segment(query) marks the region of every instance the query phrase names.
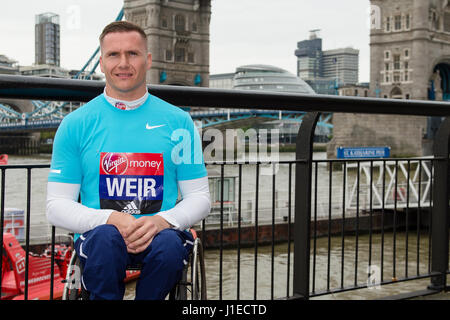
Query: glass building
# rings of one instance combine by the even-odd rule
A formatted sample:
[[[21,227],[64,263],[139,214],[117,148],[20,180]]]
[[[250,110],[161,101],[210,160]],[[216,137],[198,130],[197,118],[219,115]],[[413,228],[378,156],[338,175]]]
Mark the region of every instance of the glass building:
[[[350,84],[354,84],[358,83],[359,63],[359,50],[351,48],[343,48],[339,49],[329,50],[323,52],[323,78],[334,78],[338,79],[338,83],[344,85]]]
[[[280,68],[268,65],[245,65],[237,68],[234,76],[233,89],[252,90],[272,91],[308,94],[315,94],[314,90],[304,81],[290,72]]]
[[[297,75],[305,80],[314,80],[322,76],[323,71],[322,68],[322,57],[323,53],[322,48],[322,39],[317,37],[317,32],[320,30],[312,30],[311,32],[310,39],[308,40],[301,41],[297,43],[297,49],[295,50],[295,54],[298,58],[297,63]]]
[[[233,89],[250,90],[283,92],[287,93],[310,94],[316,94],[310,85],[295,75],[283,69],[274,66],[257,64],[242,66],[237,68],[234,76]],[[299,122],[285,119],[281,119],[281,111],[280,114],[280,119],[253,124],[255,128],[273,129],[277,129],[279,133],[279,140],[281,144],[290,144],[295,143],[300,124]],[[316,139],[325,139],[329,134],[329,130],[323,131],[321,127],[316,127]]]
[[[42,64],[60,66],[60,33],[59,16],[56,14],[48,12],[36,16],[35,23],[35,64]]]

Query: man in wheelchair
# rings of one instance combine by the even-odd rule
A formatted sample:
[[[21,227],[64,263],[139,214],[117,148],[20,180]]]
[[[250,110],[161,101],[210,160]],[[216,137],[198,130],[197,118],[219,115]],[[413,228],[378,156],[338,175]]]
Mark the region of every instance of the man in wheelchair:
[[[105,27],[100,37],[101,58],[100,65],[106,80],[104,92],[64,118],[55,136],[47,190],[47,217],[51,224],[75,232],[75,249],[83,268],[81,283],[90,294],[90,299],[122,299],[125,289],[123,281],[127,266],[141,265],[141,273],[136,288],[136,299],[164,299],[181,277],[183,268],[187,261],[194,240],[186,229],[204,219],[210,210],[210,203],[207,174],[203,159],[200,137],[189,114],[149,93],[146,83],[146,75],[151,66],[152,59],[148,49],[146,33],[140,28],[130,22],[112,22]],[[181,201],[177,202],[179,189],[181,194]]]

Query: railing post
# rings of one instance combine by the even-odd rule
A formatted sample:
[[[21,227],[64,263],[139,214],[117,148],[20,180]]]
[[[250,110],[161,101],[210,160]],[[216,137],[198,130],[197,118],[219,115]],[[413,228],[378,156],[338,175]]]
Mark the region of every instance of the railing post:
[[[317,121],[319,117],[319,112],[309,112],[304,117],[297,136],[296,147],[296,165],[295,188],[295,210],[294,233],[294,260],[293,291],[294,297],[309,299],[310,255],[310,228],[311,206],[312,175],[313,138]]]
[[[431,228],[432,232],[431,239],[431,271],[439,274],[431,278],[430,289],[439,290],[444,290],[446,287],[446,273],[448,269],[449,257],[449,234],[448,230],[449,198],[449,153],[450,131],[450,118],[446,118],[440,127],[435,137],[433,149],[435,158],[439,158],[435,160],[434,169],[434,174],[432,218]]]

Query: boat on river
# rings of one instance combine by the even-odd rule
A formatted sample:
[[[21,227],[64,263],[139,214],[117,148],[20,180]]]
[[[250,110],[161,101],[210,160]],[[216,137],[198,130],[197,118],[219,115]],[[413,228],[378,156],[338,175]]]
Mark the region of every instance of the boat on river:
[[[8,155],[6,154],[0,154],[0,165],[7,165],[8,163]]]
[[[26,267],[26,253],[14,235],[10,233],[3,233],[3,240],[2,268],[1,285],[1,300],[25,300],[25,285],[26,279],[25,275]],[[50,246],[40,255],[29,253],[28,260],[28,285],[27,300],[50,300],[51,272],[51,260],[52,252]],[[71,246],[62,244],[60,245],[55,245],[53,270],[54,268],[53,283],[53,299],[61,299],[66,281],[67,272],[73,250]],[[126,274],[125,282],[129,282],[138,278],[141,272],[129,270]]]

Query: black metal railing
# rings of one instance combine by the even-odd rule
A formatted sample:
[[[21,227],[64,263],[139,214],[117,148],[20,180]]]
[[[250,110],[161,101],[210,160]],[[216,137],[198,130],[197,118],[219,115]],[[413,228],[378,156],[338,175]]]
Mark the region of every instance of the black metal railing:
[[[412,158],[398,159],[331,160],[313,161],[313,203],[311,215],[312,243],[312,267],[310,297],[341,292],[410,280],[416,280],[433,276],[431,260],[431,229],[433,213],[433,172],[436,159]],[[323,208],[322,219],[318,216],[318,195],[322,188],[327,206]],[[322,249],[321,256],[317,249],[317,243],[321,237],[325,239]],[[320,170],[328,177],[328,181],[319,180]],[[323,285],[317,285],[320,279]]]
[[[207,264],[212,272],[207,277],[210,285],[209,296],[218,299],[274,299],[286,295],[290,297],[292,285],[291,276],[292,266],[291,262],[292,248],[292,224],[294,207],[293,178],[293,166],[297,163],[295,159],[286,161],[226,162],[213,162],[207,163],[207,168],[212,169],[217,166],[220,173],[219,182],[221,186],[219,194],[219,200],[223,199],[224,182],[227,177],[224,172],[228,171],[228,175],[236,173],[236,180],[237,196],[234,202],[234,212],[233,223],[225,223],[226,212],[223,201],[219,201],[216,208],[220,214],[220,220],[217,227],[203,222],[201,226],[201,232],[206,253]],[[277,199],[276,193],[280,189],[286,190],[286,195],[283,200]],[[250,209],[252,217],[248,216],[249,210],[243,209],[249,202],[255,205]],[[279,202],[285,202],[284,206],[280,206]],[[270,174],[276,171],[283,174]],[[282,272],[275,272],[276,268]]]
[[[2,235],[4,234],[5,216],[6,188],[6,172],[9,171],[25,170],[26,174],[25,176],[26,180],[25,189],[21,195],[17,195],[25,198],[26,207],[24,211],[24,224],[16,228],[23,230],[24,232],[24,240],[22,244],[25,251],[23,271],[24,275],[24,284],[25,282],[23,293],[19,290],[18,295],[23,294],[24,300],[28,300],[29,278],[29,271],[30,245],[31,213],[32,177],[33,170],[49,168],[50,164],[40,164],[28,165],[0,165],[1,174],[0,195],[0,209],[1,213],[0,218],[0,230]],[[0,239],[0,251],[2,258],[2,264],[0,267],[0,274],[2,274],[2,281],[4,272],[3,268],[4,266],[3,261],[7,261],[4,247],[5,245],[3,235]],[[53,284],[54,266],[54,254],[51,255],[51,281]],[[54,252],[55,238],[55,228],[52,226],[52,239],[51,243],[52,253]],[[49,290],[51,300],[53,297],[53,286]],[[2,287],[0,287],[0,296],[2,296]],[[17,282],[17,289],[21,288]],[[38,188],[44,188],[41,184]],[[14,280],[18,282],[18,278]],[[10,266],[13,268],[17,266]]]
[[[287,167],[288,196],[285,220],[288,235],[281,254],[275,253],[278,239],[275,191],[280,180],[274,173],[271,177],[271,217],[268,231],[263,233],[266,224],[261,222],[260,167],[274,164],[270,162],[242,163],[208,163],[208,167],[218,165],[220,169],[219,228],[209,234],[206,222],[201,225],[201,234],[208,250],[208,237],[215,239],[207,252],[218,262],[218,270],[210,270],[207,280],[217,282],[217,299],[228,298],[230,289],[223,286],[236,276],[236,294],[233,298],[242,299],[250,278],[253,282],[251,299],[266,298],[261,285],[262,280],[268,280],[268,299],[284,298],[305,299],[320,295],[369,287],[372,271],[362,267],[371,267],[379,260],[380,278],[375,282],[379,285],[431,277],[430,290],[437,292],[446,288],[446,276],[449,270],[448,225],[448,166],[450,122],[447,118],[443,123],[434,142],[434,157],[409,159],[323,160],[313,160],[313,139],[315,126],[321,112],[340,112],[432,116],[450,116],[450,104],[439,102],[291,94],[167,86],[148,86],[151,93],[179,106],[290,110],[307,112],[298,133],[295,160],[276,162]],[[28,99],[78,101],[88,101],[103,91],[104,82],[52,79],[12,76],[0,76],[0,97]],[[231,242],[224,219],[226,212],[224,197],[225,170],[230,164],[238,171],[237,238],[232,254],[237,262],[237,269],[230,270],[225,264],[230,257],[227,245]],[[255,191],[252,223],[248,226],[242,216],[242,190],[250,183],[243,180],[242,172],[251,169],[255,172]],[[381,189],[372,188],[373,179],[380,177],[381,169],[391,164],[395,167],[393,185],[393,208],[387,208],[386,195],[386,177],[381,177]],[[339,199],[332,189],[339,185],[345,190],[351,178],[356,179],[355,208],[350,210],[348,206],[350,194],[344,191]],[[363,166],[371,172],[368,176],[370,186],[365,195],[370,203],[363,211],[360,172]],[[409,203],[414,186],[409,183],[411,170],[419,168],[418,188],[419,200],[416,208]],[[320,186],[326,179],[327,213],[323,220],[318,217]],[[423,177],[425,165],[431,170],[426,206],[422,206],[424,188]],[[401,162],[405,163],[408,183],[401,189],[398,175]],[[2,232],[4,212],[4,172],[14,167],[2,166]],[[374,208],[375,190],[383,195],[380,208]],[[277,262],[284,267],[283,280],[278,280]],[[353,167],[354,173],[337,178],[334,173],[347,171]],[[244,234],[250,234],[254,243],[244,242]],[[326,178],[320,178],[321,166],[326,167]],[[27,198],[27,222],[31,211],[29,198]],[[349,238],[354,242],[351,256],[348,249]],[[398,197],[408,199],[400,209]],[[336,209],[332,203],[336,199],[343,205]],[[415,256],[415,263],[410,267],[411,251]],[[252,258],[242,251],[251,247]],[[55,230],[52,229],[52,246],[54,246]],[[403,264],[403,273],[399,273],[400,260]],[[33,166],[23,166],[29,173]],[[319,250],[318,242],[326,240]],[[410,241],[416,242],[412,252]],[[282,287],[282,296],[278,292],[278,286]],[[351,263],[351,270],[345,265]],[[414,238],[410,231],[414,228]],[[252,272],[248,274],[249,264]],[[326,267],[319,270],[318,265]],[[267,232],[270,236],[266,243]],[[270,249],[267,254],[267,242]]]
[[[375,264],[380,266],[380,285],[409,280],[414,280],[432,276],[430,255],[431,235],[431,189],[424,195],[424,185],[431,182],[422,180],[422,167],[427,166],[431,172],[434,159],[409,159],[388,160],[358,160],[354,161],[332,160],[314,160],[312,165],[313,169],[311,227],[312,235],[310,297],[359,289],[367,287],[367,275],[364,274],[365,268]],[[260,167],[275,164],[270,162],[246,163],[211,163],[206,167],[219,166],[221,174],[220,181],[223,189],[225,167],[235,167],[238,172],[238,189],[236,231],[238,241],[229,248],[229,240],[224,240],[224,202],[220,201],[220,227],[210,232],[219,232],[218,241],[211,244],[205,241],[205,249],[217,249],[219,258],[215,264],[219,276],[207,275],[209,284],[214,284],[209,296],[219,299],[241,298],[241,296],[254,299],[261,297],[269,299],[280,298],[280,291],[275,292],[275,271],[275,256],[285,255],[285,260],[278,259],[277,264],[287,266],[283,273],[284,277],[277,277],[277,282],[282,282],[285,289],[283,293],[288,297],[292,297],[291,284],[292,227],[293,197],[292,174],[296,161],[278,161],[277,165],[286,166],[288,180],[276,183],[277,175],[266,177],[273,182],[269,187],[271,198],[269,225],[266,229],[270,237],[262,245],[259,236],[260,220],[258,207],[255,207],[255,222],[248,224],[242,217],[242,184],[250,182],[243,179],[243,170],[254,170],[255,185],[259,185]],[[408,261],[409,246],[408,235],[411,230],[408,223],[412,221],[408,216],[411,184],[402,182],[406,189],[400,189],[398,181],[399,162],[406,161],[409,174],[412,165],[420,168],[418,180],[414,182],[418,190],[418,202],[415,227],[416,241],[416,256],[415,265],[410,267]],[[27,179],[26,189],[24,194],[26,198],[25,235],[24,249],[27,257],[30,252],[30,218],[33,211],[30,206],[32,189],[32,170],[49,168],[49,165],[13,165],[0,167],[2,174],[1,193],[2,213],[4,211],[6,179],[4,174],[9,170],[25,170]],[[373,202],[374,189],[366,187],[362,191],[360,171],[361,165],[370,165],[370,186],[375,179],[374,168],[386,167],[388,161],[395,162],[395,187],[388,190],[386,170],[378,171],[378,175],[383,175],[380,192],[382,197],[381,212]],[[286,246],[275,253],[275,246],[279,240],[275,238],[275,225],[281,225],[275,214],[275,190],[283,182],[288,191],[285,232]],[[251,242],[253,276],[251,288],[247,288],[247,293],[241,293],[241,282],[249,279],[241,280],[241,250],[249,250],[249,243],[243,244],[241,240],[245,227],[253,228],[253,236],[245,241]],[[398,250],[396,242],[400,237],[406,243],[402,249],[406,258],[404,276],[398,276],[396,255]],[[229,286],[223,278],[224,270],[236,274],[235,293],[229,291],[224,297],[223,290],[224,285]],[[354,206],[355,216],[349,216],[348,191],[350,182],[358,184]],[[261,247],[265,248],[264,256],[270,260],[270,266],[263,266],[264,275],[258,274]],[[406,203],[406,212],[402,213],[404,220],[403,225],[397,225],[396,215],[400,215],[398,207],[399,202]],[[224,250],[227,256],[235,255],[238,264],[228,263],[224,269]],[[55,252],[55,228],[52,227],[50,237],[51,252]],[[325,204],[326,217],[321,219],[318,208],[319,203]],[[353,171],[353,182],[345,172],[352,164],[357,166]],[[362,205],[361,196],[367,196],[370,192],[370,205]],[[207,235],[207,226],[204,221],[199,227],[200,234]],[[340,255],[333,250],[331,245],[341,241]],[[342,184],[342,197],[337,197],[333,189]],[[401,201],[396,195],[397,190],[404,190],[405,200]],[[390,251],[389,274],[386,270],[386,262],[389,258],[383,251]],[[319,253],[317,242],[324,238],[326,242]],[[255,203],[260,204],[261,200],[259,194],[255,191]],[[27,258],[25,262],[25,275],[28,275],[29,262]],[[322,182],[319,176],[329,176],[328,181]],[[360,237],[366,237],[366,244],[361,246]],[[346,262],[354,266],[353,270],[344,267]],[[354,241],[353,246],[345,245],[345,240]],[[25,286],[24,298],[28,298],[28,286]],[[429,204],[424,206],[422,196],[426,197]],[[386,193],[393,195],[392,199],[386,201]],[[55,256],[51,254],[51,265],[53,269]],[[342,203],[340,207],[333,207],[333,202]],[[53,284],[50,290],[50,297],[53,297]],[[415,266],[415,273],[407,272]],[[391,236],[391,241],[386,241],[387,234]],[[372,241],[377,233],[379,240]],[[419,242],[422,236],[427,243]],[[380,252],[374,253],[378,244]],[[364,259],[360,259],[363,254],[369,255]],[[263,220],[262,226],[268,222]],[[336,165],[343,166],[336,169]]]

